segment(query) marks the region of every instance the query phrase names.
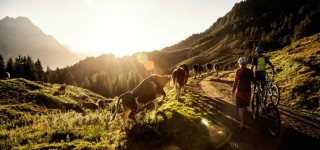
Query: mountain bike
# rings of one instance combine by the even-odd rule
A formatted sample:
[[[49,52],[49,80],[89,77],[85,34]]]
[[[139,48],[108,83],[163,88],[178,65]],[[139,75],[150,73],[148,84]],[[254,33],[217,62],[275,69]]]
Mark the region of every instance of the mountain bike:
[[[266,124],[269,132],[272,136],[278,136],[281,130],[281,120],[279,112],[276,105],[272,103],[268,103],[266,106],[265,97],[262,91],[262,86],[260,82],[257,82],[256,86],[255,84],[254,92],[251,103],[251,108],[253,117],[256,121],[259,117],[264,118],[266,120]]]
[[[279,102],[280,98],[280,91],[279,87],[275,84],[273,83],[274,81],[274,73],[271,78],[270,78],[267,73],[266,76],[266,83],[265,81],[266,93],[267,97],[270,102],[277,106]]]

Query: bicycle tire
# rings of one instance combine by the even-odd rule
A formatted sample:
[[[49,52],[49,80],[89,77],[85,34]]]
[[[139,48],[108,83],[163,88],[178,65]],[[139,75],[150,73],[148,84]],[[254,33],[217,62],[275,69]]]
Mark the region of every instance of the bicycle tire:
[[[273,136],[278,136],[280,134],[281,130],[281,121],[280,114],[277,108],[277,106],[272,103],[269,103],[267,107],[267,125],[269,133]]]
[[[260,116],[260,112],[259,108],[260,110],[260,105],[258,93],[255,92],[252,97],[251,104],[251,108],[253,120],[254,118],[255,120],[259,118]]]
[[[269,90],[271,90],[271,94],[269,96],[270,101],[275,105],[277,106],[280,100],[280,90],[278,86],[276,85],[272,85],[271,89]]]

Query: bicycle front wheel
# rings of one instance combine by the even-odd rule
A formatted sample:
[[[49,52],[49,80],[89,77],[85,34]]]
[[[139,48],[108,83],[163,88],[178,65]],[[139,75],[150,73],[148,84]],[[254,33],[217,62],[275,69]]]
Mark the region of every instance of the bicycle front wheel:
[[[255,119],[255,120],[259,118],[260,116],[260,109],[259,105],[260,106],[259,102],[259,98],[258,93],[254,93],[252,97],[251,103],[251,107],[253,119]]]
[[[278,86],[277,85],[273,85],[271,88],[269,93],[268,94],[269,98],[271,102],[272,103],[277,106],[279,102],[280,98],[280,91]]]
[[[281,130],[281,121],[280,114],[277,108],[273,103],[269,103],[267,107],[267,126],[269,131],[272,136],[276,136],[279,135],[279,134]]]

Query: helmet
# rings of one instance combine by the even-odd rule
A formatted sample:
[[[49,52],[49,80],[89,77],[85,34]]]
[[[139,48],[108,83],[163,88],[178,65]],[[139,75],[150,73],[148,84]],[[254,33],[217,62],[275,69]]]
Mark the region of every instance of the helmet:
[[[243,65],[247,63],[246,57],[243,56],[239,58],[238,63]]]
[[[261,46],[257,46],[255,50],[257,52],[262,52],[263,50]]]

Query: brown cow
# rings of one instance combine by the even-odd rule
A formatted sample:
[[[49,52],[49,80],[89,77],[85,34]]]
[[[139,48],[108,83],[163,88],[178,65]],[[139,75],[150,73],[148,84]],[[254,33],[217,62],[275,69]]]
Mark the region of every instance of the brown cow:
[[[214,69],[215,71],[217,77],[218,75],[218,73],[220,69],[220,65],[218,63],[214,65]]]
[[[155,110],[157,110],[158,104],[156,97],[157,99],[157,94],[159,94],[163,95],[162,100],[166,97],[166,93],[163,89],[166,84],[170,81],[171,77],[170,75],[166,75],[162,76],[160,75],[154,74],[146,78],[136,87],[132,90],[125,93],[119,96],[117,103],[116,109],[110,121],[114,120],[115,117],[120,108],[120,100],[122,100],[122,104],[124,109],[123,117],[123,121],[126,122],[129,116],[135,117],[134,116],[134,114],[138,112],[146,105],[150,102],[153,102]]]
[[[211,73],[211,72],[213,69],[213,65],[211,63],[207,63],[206,65],[206,69],[207,73]]]
[[[194,80],[199,72],[199,65],[195,64],[193,66],[193,70]]]
[[[198,65],[198,73],[201,78],[201,74],[203,73],[204,67],[203,69],[202,65]]]
[[[176,92],[176,99],[179,100],[180,100],[180,91],[181,93],[184,91],[187,77],[185,70],[181,67],[176,68],[172,73],[172,76],[173,82]],[[182,92],[181,91],[182,89]]]
[[[185,81],[185,86],[187,83],[187,81],[189,77],[189,69],[187,65],[185,64],[180,65],[179,67],[183,68],[186,74],[184,75],[186,76]]]

